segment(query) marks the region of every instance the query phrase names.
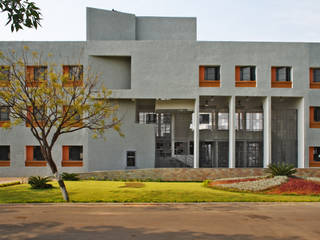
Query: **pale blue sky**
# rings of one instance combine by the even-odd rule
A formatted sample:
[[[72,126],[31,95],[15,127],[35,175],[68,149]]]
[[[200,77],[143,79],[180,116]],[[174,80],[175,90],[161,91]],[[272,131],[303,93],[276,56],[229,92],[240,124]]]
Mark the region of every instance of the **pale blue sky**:
[[[86,37],[86,7],[92,7],[104,9],[114,9],[120,11],[134,14],[138,16],[173,16],[196,17],[197,21],[198,40],[211,41],[279,41],[302,42],[315,42],[320,41],[320,32],[319,28],[320,18],[320,0],[34,0],[40,7],[43,15],[42,28],[35,30],[31,30],[27,29],[17,33],[11,33],[9,27],[4,25],[6,21],[6,14],[0,14],[0,41],[19,41],[23,40],[40,41],[84,41]]]

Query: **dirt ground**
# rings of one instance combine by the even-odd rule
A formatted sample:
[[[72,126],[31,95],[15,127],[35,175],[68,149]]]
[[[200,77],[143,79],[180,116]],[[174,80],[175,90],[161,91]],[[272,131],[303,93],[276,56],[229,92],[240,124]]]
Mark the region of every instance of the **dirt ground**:
[[[65,239],[69,240],[100,239],[114,240],[141,239],[164,240],[170,239],[179,240],[187,240],[191,239],[198,240],[207,239],[222,240],[226,239],[239,240],[281,240],[320,239],[320,203],[207,203],[203,204],[9,204],[0,205],[0,239],[21,240],[25,239],[48,240],[56,240]]]

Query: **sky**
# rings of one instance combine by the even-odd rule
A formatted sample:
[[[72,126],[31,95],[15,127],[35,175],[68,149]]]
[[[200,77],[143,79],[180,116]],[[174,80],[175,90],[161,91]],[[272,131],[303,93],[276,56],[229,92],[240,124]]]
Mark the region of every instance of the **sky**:
[[[320,42],[320,0],[33,0],[41,9],[43,19],[41,23],[42,27],[37,30],[31,29],[25,29],[16,33],[12,33],[9,26],[5,26],[7,15],[0,12],[0,41],[86,41],[86,7],[91,7],[111,10],[114,9],[118,11],[130,13],[140,16],[197,17],[197,39],[200,41],[269,41],[292,42]]]

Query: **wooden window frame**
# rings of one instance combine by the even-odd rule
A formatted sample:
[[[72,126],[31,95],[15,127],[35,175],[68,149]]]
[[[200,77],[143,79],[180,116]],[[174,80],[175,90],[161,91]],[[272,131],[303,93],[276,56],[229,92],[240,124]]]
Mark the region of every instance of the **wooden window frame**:
[[[320,121],[318,122],[314,121],[314,112],[316,107],[314,106],[313,106],[309,108],[309,122],[310,128],[320,128]]]
[[[83,159],[78,161],[74,160],[69,160],[69,148],[73,146],[71,145],[67,145],[69,146],[64,145],[63,147],[62,145],[62,161],[61,163],[62,167],[82,167],[83,165]],[[81,144],[82,148],[82,152],[83,151],[83,147]],[[79,146],[80,148],[80,145]]]
[[[9,155],[9,160],[0,160],[0,167],[9,167],[11,163],[10,158],[10,145],[0,145],[3,146],[9,146],[9,153],[8,157]]]
[[[43,161],[34,160],[34,155],[33,150],[34,152],[34,147],[36,147],[37,146],[30,145],[26,146],[26,157],[25,166],[28,167],[42,167],[47,166],[47,162],[45,160]]]
[[[27,114],[27,118],[31,121],[32,118],[31,113],[32,111],[33,113],[33,109],[30,105],[30,107],[28,107],[29,112],[28,110]],[[39,125],[42,126],[43,126],[45,122],[43,121],[38,121]],[[31,127],[31,126],[27,121],[26,123],[26,127]],[[36,123],[37,122],[33,122],[34,126]],[[40,126],[35,126],[38,127]]]
[[[220,87],[220,80],[205,80],[205,68],[210,67],[218,67],[220,72],[220,66],[216,65],[212,66],[199,66],[199,87]]]
[[[317,146],[311,146],[313,147],[309,147],[309,167],[320,167],[320,161],[314,161],[314,153],[313,155],[314,149],[315,147],[319,147]]]
[[[65,82],[63,84],[64,87],[79,87],[83,86],[83,65],[63,65],[63,75],[67,75],[68,76],[68,80]],[[81,73],[80,80],[77,81],[70,79],[69,73],[70,71],[70,67],[77,67],[81,68]]]
[[[256,67],[254,66],[249,65],[247,66],[236,66],[235,69],[235,86],[238,87],[256,87],[256,80],[245,81],[241,80],[240,81],[241,69],[243,67]]]
[[[292,78],[290,75],[290,81],[277,81],[277,75],[276,70],[279,68],[290,68],[290,74],[292,74],[292,67],[286,66],[275,66],[271,67],[271,88],[292,88]]]
[[[309,80],[310,86],[308,86],[312,89],[320,89],[320,82],[314,82],[314,71],[315,69],[319,69],[320,71],[320,66],[319,68],[315,67],[313,67],[309,69]]]
[[[8,70],[9,72],[8,80],[0,80],[0,87],[8,87],[10,82],[10,66],[6,65],[0,65],[0,71],[4,70]]]
[[[34,73],[36,68],[45,67],[47,72],[48,67],[45,65],[37,65],[39,66],[33,65],[28,65],[30,66],[26,66],[26,86],[29,87],[37,87],[42,83],[47,81],[47,73],[46,75],[46,79],[45,77],[44,81],[36,81],[34,78]]]
[[[0,120],[0,127],[4,127],[4,125],[6,125],[10,127],[10,122],[11,124],[10,120],[10,116],[9,115],[9,120],[5,120],[5,121]],[[7,106],[0,106],[0,108],[6,107],[9,108]]]

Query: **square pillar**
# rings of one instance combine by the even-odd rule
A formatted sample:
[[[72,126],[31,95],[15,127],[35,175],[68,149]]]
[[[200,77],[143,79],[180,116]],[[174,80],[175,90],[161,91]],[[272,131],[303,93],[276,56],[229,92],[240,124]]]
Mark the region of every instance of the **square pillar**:
[[[264,99],[263,105],[264,125],[263,139],[264,137],[263,146],[264,151],[263,156],[263,167],[266,168],[267,168],[270,163],[271,165],[271,157],[272,159],[271,150],[271,146],[272,148],[271,141],[272,138],[271,133],[271,111],[272,113],[271,106],[271,97],[269,96]]]
[[[299,101],[297,108],[298,110],[297,133],[298,157],[298,168],[305,168],[305,110],[306,109],[305,104],[304,98],[301,98]],[[307,159],[309,159],[309,157],[306,158]]]
[[[200,105],[199,97],[198,97],[195,99],[193,123],[194,135],[194,165],[193,163],[194,168],[199,168],[199,103]]]
[[[235,155],[236,157],[235,150],[236,150],[235,145],[235,105],[236,105],[235,96],[231,96],[229,99],[229,168],[235,168]]]

